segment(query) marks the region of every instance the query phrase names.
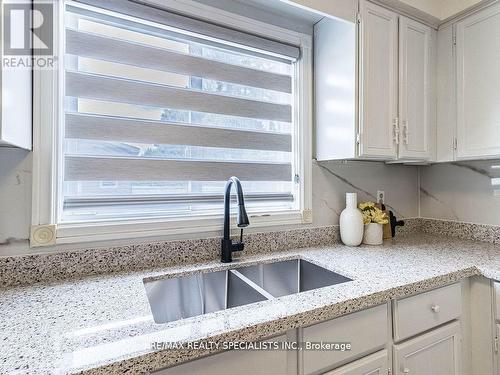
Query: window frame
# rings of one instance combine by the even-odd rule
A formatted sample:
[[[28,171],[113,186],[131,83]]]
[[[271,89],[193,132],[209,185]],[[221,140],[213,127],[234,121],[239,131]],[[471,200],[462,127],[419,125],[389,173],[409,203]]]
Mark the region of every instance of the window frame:
[[[32,226],[48,225],[56,229],[55,240],[57,244],[176,235],[220,231],[222,227],[223,213],[207,216],[186,216],[182,217],[115,220],[111,222],[57,223],[62,214],[58,203],[62,189],[62,179],[58,175],[63,166],[61,143],[63,130],[58,125],[62,123],[63,109],[64,66],[60,66],[57,70],[35,70],[33,86],[33,179],[32,202]],[[312,36],[272,25],[189,0],[148,0],[147,4],[198,18],[201,13],[205,20],[243,31],[300,46],[302,56],[294,65],[297,78],[294,88],[294,151],[294,164],[300,177],[299,202],[297,210],[261,212],[250,215],[251,228],[312,223],[312,56]],[[55,57],[61,65],[64,41],[64,28],[60,26],[63,21],[65,1],[54,0],[54,20],[57,33],[54,34]]]

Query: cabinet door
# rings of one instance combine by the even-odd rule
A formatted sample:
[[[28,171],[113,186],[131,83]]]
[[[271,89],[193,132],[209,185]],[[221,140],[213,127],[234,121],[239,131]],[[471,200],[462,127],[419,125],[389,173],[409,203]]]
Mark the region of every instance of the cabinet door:
[[[449,25],[437,30],[437,37],[436,46],[437,62],[436,67],[437,71],[436,84],[437,107],[436,120],[436,162],[450,162],[455,160],[456,119],[456,96],[454,95],[456,86],[456,75],[455,71],[456,67],[455,61],[454,36],[453,25]]]
[[[499,375],[500,375],[500,356],[498,353],[498,351],[496,351],[496,362],[497,360],[496,369],[496,374]],[[496,327],[495,337],[498,341],[500,334],[500,324],[497,324]]]
[[[494,354],[494,359],[496,363],[493,364],[494,371],[492,372],[496,375],[500,375],[500,356],[497,349],[498,344],[493,343],[494,347],[493,346]],[[500,324],[496,322],[493,335],[495,340],[498,340],[500,335]]]
[[[360,58],[361,64],[360,95],[359,156],[363,158],[393,159],[397,158],[397,135],[396,131],[398,75],[398,19],[397,14],[379,6],[370,3],[366,1],[361,1],[361,44]]]
[[[500,3],[497,3],[457,23],[456,28],[457,80],[457,158],[467,159],[474,158],[486,158],[500,156],[500,112],[499,108],[500,96]]]
[[[394,346],[394,374],[425,375],[460,375],[460,324],[455,322],[400,344]]]
[[[431,158],[432,100],[431,69],[432,44],[433,34],[431,28],[404,17],[399,18],[399,99],[400,137],[399,158],[426,160]]]
[[[387,352],[388,351],[384,350],[368,356],[347,365],[341,367],[335,370],[326,373],[323,375],[386,375],[388,372],[388,357]]]

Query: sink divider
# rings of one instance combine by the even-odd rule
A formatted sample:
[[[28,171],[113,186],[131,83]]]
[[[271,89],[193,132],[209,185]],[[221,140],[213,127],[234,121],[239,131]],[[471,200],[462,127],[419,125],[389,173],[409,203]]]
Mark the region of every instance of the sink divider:
[[[242,274],[238,271],[234,269],[228,271],[230,272],[251,287],[260,294],[264,297],[269,300],[273,300],[276,299],[276,298],[264,289]]]
[[[197,275],[196,280],[197,285],[198,287],[197,289],[199,294],[201,305],[201,310],[204,315],[206,312],[206,305],[205,300],[203,297],[203,290],[205,289],[205,285],[204,280],[201,276],[202,275]]]
[[[302,260],[298,258],[296,266],[297,278],[297,283],[296,287],[297,292],[300,292],[301,288],[301,264]]]

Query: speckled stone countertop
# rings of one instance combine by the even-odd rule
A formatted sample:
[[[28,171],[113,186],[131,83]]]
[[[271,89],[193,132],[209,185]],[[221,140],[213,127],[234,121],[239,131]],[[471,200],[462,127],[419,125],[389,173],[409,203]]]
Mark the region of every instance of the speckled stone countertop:
[[[171,267],[153,271],[115,274],[0,289],[0,373],[29,374],[47,373],[134,374],[155,370],[207,354],[209,350],[152,350],[152,342],[168,342],[240,340],[257,340],[293,328],[311,324],[382,303],[392,298],[402,297],[451,283],[473,275],[483,275],[489,278],[500,279],[500,249],[498,245],[424,234],[416,234],[385,242],[384,246],[351,248],[335,245],[269,254],[243,257],[229,267],[278,259],[302,258],[349,277],[354,281],[222,311],[164,324],[154,324],[143,283],[144,278],[170,277],[174,274],[188,273],[198,269],[222,269],[228,267],[217,262]]]

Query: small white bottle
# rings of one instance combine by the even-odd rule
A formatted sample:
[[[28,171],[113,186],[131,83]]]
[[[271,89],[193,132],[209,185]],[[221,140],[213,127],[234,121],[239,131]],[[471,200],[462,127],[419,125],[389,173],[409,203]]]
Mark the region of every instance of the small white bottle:
[[[363,223],[363,217],[361,211],[357,207],[357,193],[346,193],[346,208],[341,212],[340,219],[340,235],[343,243],[348,246],[358,246],[362,243],[364,226]]]

